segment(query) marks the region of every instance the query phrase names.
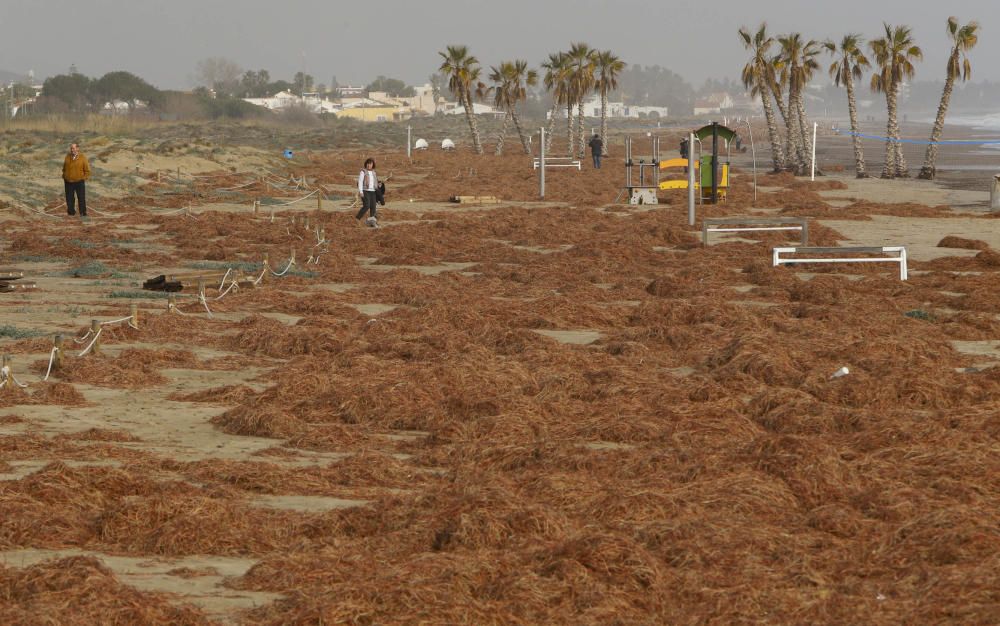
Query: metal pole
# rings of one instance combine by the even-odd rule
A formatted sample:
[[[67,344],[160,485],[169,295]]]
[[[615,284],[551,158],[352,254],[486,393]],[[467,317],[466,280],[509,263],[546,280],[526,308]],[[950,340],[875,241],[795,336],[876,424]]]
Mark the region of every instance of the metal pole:
[[[545,128],[541,127],[540,144],[540,157],[539,161],[540,181],[540,198],[544,199],[545,195],[545,160],[546,156],[545,143]]]
[[[712,174],[712,187],[711,204],[718,204],[719,165],[718,160],[719,155],[718,148],[718,123],[713,121],[712,126]]]
[[[408,124],[407,129],[407,155],[408,159],[411,158],[411,148],[412,144],[411,139],[411,128]]]
[[[811,180],[814,181],[815,179],[816,148],[816,142],[818,123],[814,122],[813,138],[812,145],[812,151],[811,174]]]
[[[752,133],[752,128],[749,121],[749,117],[743,121],[747,124],[753,160],[753,172],[754,194],[754,205],[757,201],[757,167],[754,143]]]
[[[695,146],[695,138],[694,133],[690,133],[688,140],[688,217],[689,225],[693,226],[695,222],[695,186],[696,184],[694,150]]]

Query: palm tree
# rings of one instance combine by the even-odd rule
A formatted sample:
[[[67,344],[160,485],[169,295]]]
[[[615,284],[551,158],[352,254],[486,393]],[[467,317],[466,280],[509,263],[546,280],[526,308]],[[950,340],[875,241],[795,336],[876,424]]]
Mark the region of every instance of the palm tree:
[[[813,40],[805,41],[800,33],[793,33],[778,38],[781,48],[781,72],[783,80],[788,86],[788,115],[786,119],[786,130],[792,138],[792,142],[795,153],[796,172],[801,174],[805,172],[811,147],[805,128],[806,124],[802,92],[818,66],[815,57],[819,52],[817,43]]]
[[[500,110],[505,110],[503,101],[504,79],[499,69],[495,67],[491,67],[491,72],[488,79],[493,82],[492,87],[480,82],[475,91],[477,99],[484,100],[493,95],[494,108]],[[505,142],[507,132],[507,128],[511,118],[510,112],[506,111],[497,136],[494,155],[499,156],[502,154]]]
[[[577,107],[579,145],[578,144],[579,158],[583,158],[585,150],[584,101],[588,94],[593,91],[596,80],[595,74],[596,70],[595,51],[584,43],[573,43],[568,53],[572,70],[571,83],[571,91]]]
[[[595,59],[597,72],[596,83],[596,88],[601,97],[601,139],[603,144],[602,155],[608,155],[607,128],[608,93],[618,88],[618,76],[625,68],[627,64],[609,50],[596,53]]]
[[[823,43],[829,53],[835,57],[834,61],[829,68],[829,73],[838,87],[842,85],[846,88],[848,100],[849,114],[856,165],[856,175],[859,179],[867,177],[861,137],[857,119],[857,106],[854,85],[854,81],[862,78],[865,69],[870,68],[870,62],[861,50],[862,38],[859,34],[847,34],[842,39],[839,45],[832,41]]]
[[[892,26],[884,22],[884,37],[869,42],[874,60],[879,69],[871,78],[872,91],[884,93],[886,97],[888,118],[887,125],[886,161],[882,174],[883,178],[907,177],[908,173],[899,138],[898,113],[898,93],[904,80],[912,78],[915,72],[913,61],[922,59],[922,50],[913,43],[911,29],[906,26]]]
[[[784,158],[781,142],[774,115],[771,99],[773,87],[777,80],[772,62],[767,55],[775,40],[768,36],[766,30],[766,23],[763,23],[754,34],[744,27],[738,31],[745,48],[751,52],[751,58],[742,70],[742,81],[744,86],[750,90],[751,95],[761,97],[772,150],[773,171],[778,172],[784,167]]]
[[[974,21],[960,27],[957,18],[953,16],[948,18],[947,31],[953,45],[946,69],[946,79],[941,99],[926,152],[924,164],[919,174],[920,179],[933,179],[936,174],[937,143],[940,139],[943,129],[943,125],[956,79],[960,77],[963,82],[971,79],[971,65],[967,55],[970,50],[977,44],[979,24]]]
[[[446,52],[438,52],[443,61],[439,69],[447,78],[449,90],[462,102],[473,139],[474,148],[477,154],[482,154],[483,150],[474,113],[472,98],[472,85],[477,82],[481,71],[478,60],[469,54],[467,46],[462,45],[451,45],[446,47]]]
[[[568,58],[565,53],[559,52],[549,55],[548,61],[542,63],[542,67],[546,70],[543,81],[545,88],[552,93],[552,105],[549,115],[545,149],[550,150],[556,118],[556,112],[560,106],[568,105],[569,99],[569,84],[568,80],[569,70]],[[569,123],[571,128],[571,115]]]
[[[502,126],[501,135],[497,145],[496,155],[501,154],[508,120],[513,120],[526,155],[531,153],[526,136],[522,130],[516,110],[518,104],[526,99],[527,93],[526,87],[536,85],[538,81],[537,71],[528,68],[527,61],[517,60],[511,62],[502,62],[499,67],[491,67],[490,81],[493,81],[494,107],[508,111]]]

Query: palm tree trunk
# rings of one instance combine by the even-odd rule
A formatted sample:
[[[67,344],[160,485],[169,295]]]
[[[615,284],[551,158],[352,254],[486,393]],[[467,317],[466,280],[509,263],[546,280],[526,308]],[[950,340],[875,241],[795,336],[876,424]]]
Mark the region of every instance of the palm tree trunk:
[[[551,153],[551,148],[553,137],[553,133],[557,117],[558,107],[558,103],[554,102],[550,110],[546,133],[545,149],[547,153]]]
[[[789,121],[789,116],[788,109],[785,102],[782,98],[777,84],[772,83],[770,87],[779,111],[782,121],[786,128],[786,134],[784,148],[784,153],[787,157],[783,161],[783,167],[790,169],[794,169],[795,153],[792,143],[792,136],[787,134],[787,129]]]
[[[786,127],[786,146],[789,156],[789,162],[795,174],[801,174],[805,168],[802,159],[802,150],[799,139],[800,135],[796,127],[795,102],[794,89],[790,89],[788,107],[785,119]]]
[[[607,115],[608,97],[606,88],[601,90],[601,130],[602,152],[602,156],[608,156],[607,126]]]
[[[759,90],[761,98],[768,129],[772,152],[772,159],[774,172],[780,172],[784,166],[784,156],[782,149],[780,136],[777,126],[771,101],[771,96],[767,89],[762,88]],[[689,146],[689,153],[691,149]]]
[[[940,138],[943,131],[943,127],[954,85],[954,77],[949,71],[944,87],[930,138],[930,143],[926,149],[925,160],[918,177],[922,179],[933,179],[936,175],[937,142]],[[953,59],[958,54],[957,49],[953,54]]]
[[[887,134],[885,163],[881,177],[884,178],[895,178],[896,174],[896,152],[893,140],[893,130],[896,125],[896,118],[897,112],[896,108],[895,85],[890,85],[886,90],[887,112]]]
[[[848,74],[846,82],[846,86],[848,98],[849,114],[853,143],[854,153],[856,164],[856,174],[857,178],[867,178],[866,168],[864,159],[862,141],[859,135],[860,130],[858,124],[856,99],[853,82],[853,78]]]
[[[811,154],[812,148],[810,135],[807,131],[807,121],[804,106],[804,100],[802,96],[801,90],[798,90],[796,101],[796,114],[800,136],[800,144],[802,147],[802,152],[800,159],[803,165],[803,171],[811,161]]]
[[[908,167],[903,153],[902,144],[899,140],[900,138],[900,129],[898,119],[898,94],[902,84],[897,82],[894,86],[894,109],[896,109],[896,113],[893,117],[893,132],[892,136],[897,140],[894,142],[895,164],[895,173],[896,177],[909,177]]]
[[[465,110],[467,121],[469,125],[472,136],[474,149],[477,154],[483,154],[483,149],[481,143],[476,119],[471,98],[471,94],[467,91],[463,103]]]
[[[578,151],[578,155],[580,159],[584,159],[586,150],[585,129],[584,104],[582,99],[578,101],[578,136],[579,140]]]
[[[495,155],[498,156],[502,155],[505,142],[505,139],[507,132],[508,123],[511,117],[511,113],[509,109],[504,118],[500,129],[498,133],[498,137],[495,149]]]
[[[567,139],[568,143],[567,150],[567,156],[571,158],[575,155],[575,150],[573,128],[573,106],[571,101],[566,104],[567,120]]]
[[[525,154],[531,154],[531,150],[528,141],[528,139],[523,130],[516,112],[516,106],[513,105],[508,101],[509,112],[522,145]]]

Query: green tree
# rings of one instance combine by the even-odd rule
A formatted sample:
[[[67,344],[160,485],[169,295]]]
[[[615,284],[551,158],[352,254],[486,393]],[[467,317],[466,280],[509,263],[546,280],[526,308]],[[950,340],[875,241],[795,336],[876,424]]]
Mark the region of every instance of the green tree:
[[[483,154],[477,123],[475,118],[472,97],[472,86],[477,83],[481,72],[478,59],[470,54],[466,45],[449,45],[444,52],[439,52],[442,62],[438,70],[448,78],[448,88],[459,100],[463,105],[472,136],[474,149],[477,154]]]
[[[64,103],[73,111],[84,111],[92,106],[94,97],[93,90],[93,80],[79,73],[52,76],[43,82],[43,95],[49,98],[53,98]]]
[[[552,104],[549,114],[545,148],[548,153],[550,149],[554,133],[554,127],[557,117],[557,112],[560,106],[565,106],[567,113],[567,127],[568,151],[572,156],[572,102],[570,94],[570,69],[568,56],[563,52],[549,54],[548,60],[541,65],[545,71],[543,82],[544,87],[551,92]]]
[[[882,174],[882,178],[908,177],[908,171],[899,140],[898,109],[898,96],[902,82],[914,76],[915,72],[913,62],[922,58],[922,51],[914,42],[910,28],[906,26],[892,26],[884,22],[884,36],[869,42],[869,46],[878,69],[871,78],[871,87],[873,91],[885,94],[888,112],[886,151],[886,160]]]
[[[784,168],[784,155],[772,105],[773,86],[777,79],[774,66],[769,57],[770,49],[776,41],[767,34],[766,23],[762,23],[756,32],[752,33],[744,27],[738,31],[744,46],[751,54],[750,59],[743,69],[741,74],[743,85],[754,95],[760,97],[765,115],[772,152],[773,171],[778,172]]]
[[[978,42],[979,24],[975,20],[961,27],[957,18],[953,16],[947,20],[947,33],[953,45],[946,69],[946,78],[926,153],[924,163],[918,176],[922,179],[933,179],[936,174],[937,143],[940,139],[955,82],[959,77],[964,82],[971,78],[971,64],[968,58],[968,53]]]
[[[415,95],[414,87],[406,85],[401,79],[390,78],[380,75],[366,87],[366,91],[371,92],[384,92],[393,97],[411,97]]]
[[[258,98],[270,95],[267,91],[268,84],[270,83],[270,76],[267,70],[262,69],[257,71],[250,70],[245,72],[241,80],[241,90],[245,97],[253,97]]]
[[[492,88],[494,96],[493,105],[499,109],[506,110],[507,114],[502,125],[501,133],[497,145],[496,154],[501,154],[505,137],[507,120],[513,121],[526,155],[531,153],[527,138],[521,126],[517,111],[517,105],[527,99],[527,87],[538,85],[538,72],[528,68],[528,61],[520,60],[502,62],[499,66],[491,67],[490,80],[495,84]]]
[[[805,41],[800,33],[794,33],[777,38],[781,48],[781,64],[780,69],[783,81],[788,87],[788,116],[786,120],[786,132],[793,137],[792,142],[795,152],[796,173],[803,174],[808,167],[811,144],[806,128],[806,120],[803,101],[803,91],[814,73],[819,67],[816,57],[820,50],[818,42],[811,40]]]
[[[861,48],[863,38],[857,34],[847,34],[842,39],[839,45],[833,41],[823,43],[828,52],[834,56],[834,61],[829,67],[829,73],[837,87],[844,85],[847,93],[849,114],[856,167],[856,177],[861,178],[867,178],[866,168],[857,116],[857,106],[855,90],[855,81],[862,78],[865,70],[870,67],[870,63]]]
[[[136,103],[142,101],[153,107],[159,106],[161,99],[161,94],[157,89],[139,77],[126,71],[108,72],[93,84],[93,90],[102,103],[117,100],[127,102],[130,111],[134,110]]]
[[[310,75],[300,71],[295,74],[292,82],[295,92],[301,95],[304,93],[313,91],[314,78]]]
[[[607,122],[608,94],[618,88],[618,78],[627,65],[609,49],[596,53],[595,59],[597,75],[596,80],[596,88],[601,97],[601,137],[603,144],[602,155],[608,155]]]

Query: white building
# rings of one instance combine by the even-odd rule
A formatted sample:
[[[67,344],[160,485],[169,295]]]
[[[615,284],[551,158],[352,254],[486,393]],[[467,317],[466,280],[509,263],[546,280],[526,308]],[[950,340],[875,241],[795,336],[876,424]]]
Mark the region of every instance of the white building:
[[[669,107],[655,106],[626,105],[620,101],[608,101],[607,106],[608,112],[606,116],[610,119],[616,119],[653,117],[666,118],[669,113]],[[583,102],[584,118],[598,118],[602,117],[601,99],[599,95],[595,95]],[[559,118],[566,119],[566,107],[559,107],[555,113]],[[574,107],[574,116],[579,109]]]
[[[305,93],[299,96],[288,91],[282,91],[270,97],[260,98],[243,98],[247,102],[274,111],[279,111],[298,106],[303,107],[313,113],[335,113],[341,109],[340,105],[322,97],[317,93]]]
[[[473,102],[473,114],[478,115],[490,115],[498,119],[502,119],[507,112],[498,110],[488,105]],[[465,115],[465,110],[464,106],[456,102],[443,102],[439,111],[447,115]]]

